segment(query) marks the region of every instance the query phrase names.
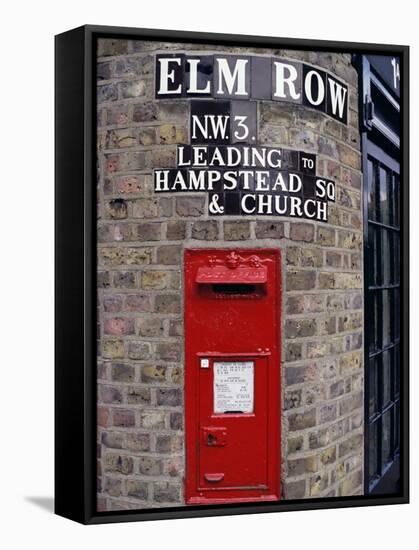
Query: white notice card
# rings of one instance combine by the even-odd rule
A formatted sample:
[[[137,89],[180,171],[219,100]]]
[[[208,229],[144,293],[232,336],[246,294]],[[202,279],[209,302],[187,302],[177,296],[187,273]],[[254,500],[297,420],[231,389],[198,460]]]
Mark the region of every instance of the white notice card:
[[[254,409],[254,361],[248,361],[246,362],[214,362],[213,366],[214,370],[214,413],[234,412],[252,413]]]

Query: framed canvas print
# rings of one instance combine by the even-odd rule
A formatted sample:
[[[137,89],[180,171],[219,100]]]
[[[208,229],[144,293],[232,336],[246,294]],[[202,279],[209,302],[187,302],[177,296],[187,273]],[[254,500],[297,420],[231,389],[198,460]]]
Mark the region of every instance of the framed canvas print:
[[[85,26],[56,36],[56,513],[84,523],[92,523],[369,505],[408,503],[408,46],[365,44],[123,28]]]

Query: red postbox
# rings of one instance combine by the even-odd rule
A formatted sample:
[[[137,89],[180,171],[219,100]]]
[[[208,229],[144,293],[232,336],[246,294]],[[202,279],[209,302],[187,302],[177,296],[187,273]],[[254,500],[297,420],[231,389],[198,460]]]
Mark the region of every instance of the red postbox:
[[[279,500],[280,458],[280,320],[281,288],[279,250],[265,249],[194,249],[185,251],[185,365],[186,387],[185,401],[186,419],[186,502],[191,504]]]

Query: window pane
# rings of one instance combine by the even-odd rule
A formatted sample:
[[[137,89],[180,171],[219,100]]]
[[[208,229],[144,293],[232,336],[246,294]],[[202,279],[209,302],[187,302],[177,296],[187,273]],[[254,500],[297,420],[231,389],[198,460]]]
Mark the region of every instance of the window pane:
[[[391,350],[387,350],[382,355],[382,406],[385,407],[391,398],[392,373],[391,372]]]
[[[395,406],[394,409],[395,421],[394,428],[394,449],[396,452],[399,448],[400,446],[400,402],[398,401]]]
[[[376,190],[377,186],[376,177],[376,166],[369,158],[368,163],[368,176],[369,190],[368,211],[368,215],[369,219],[373,220],[377,220],[377,204],[376,197],[377,195]]]
[[[377,421],[369,426],[369,477],[371,482],[377,476],[378,472],[377,464],[378,448],[378,423]]]
[[[385,229],[381,229],[382,238],[381,261],[381,284],[385,286],[391,284],[392,280],[392,273],[393,259],[391,247],[392,235],[392,231]]]
[[[378,397],[377,393],[378,389],[378,385],[377,374],[378,376],[377,367],[377,359],[372,357],[369,361],[369,406],[369,416],[371,417],[377,412],[378,408]]]
[[[383,348],[387,346],[391,343],[391,290],[383,290],[382,293],[382,346]]]
[[[381,456],[382,460],[382,470],[387,463],[391,460],[392,453],[391,452],[392,443],[391,436],[391,424],[392,408],[382,415],[382,438],[381,442],[382,448]]]
[[[369,343],[369,350],[371,354],[378,349],[378,308],[377,304],[378,298],[378,291],[370,291],[370,297],[369,295],[370,303],[370,308],[368,312]]]
[[[396,174],[394,174],[393,183],[393,224],[397,227],[399,227],[399,176]]]
[[[379,221],[385,224],[390,225],[390,187],[389,172],[381,166],[379,169],[379,183],[380,187],[379,200],[379,205],[380,217]]]
[[[400,391],[400,354],[399,345],[397,344],[394,348],[393,354],[394,366],[394,392],[395,396],[396,400],[399,395]]]
[[[369,257],[367,261],[371,262],[369,263],[369,286],[375,286],[379,284],[378,275],[378,265],[379,247],[378,245],[379,229],[375,227],[371,224],[369,224],[369,243],[368,241],[369,249]]]
[[[401,289],[397,288],[393,290],[394,298],[394,317],[393,321],[394,327],[394,338],[396,341],[399,340],[400,336],[400,320],[401,322],[400,315],[400,290]]]
[[[393,236],[393,254],[394,262],[393,273],[394,273],[392,282],[395,284],[399,284],[400,282],[400,238],[398,233],[394,233]]]

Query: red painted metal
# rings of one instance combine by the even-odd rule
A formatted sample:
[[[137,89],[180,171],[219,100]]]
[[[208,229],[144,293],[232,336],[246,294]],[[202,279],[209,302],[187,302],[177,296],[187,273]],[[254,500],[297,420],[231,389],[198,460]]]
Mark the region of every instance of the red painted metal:
[[[223,503],[278,500],[280,495],[280,335],[281,287],[279,250],[269,249],[191,249],[185,251],[185,341],[186,373],[185,388],[186,472],[185,491],[187,504]],[[244,410],[215,411],[214,371],[231,373],[236,368],[247,376],[243,394],[235,394],[235,406]],[[253,402],[245,400],[253,383]],[[224,380],[217,379],[217,389]]]

